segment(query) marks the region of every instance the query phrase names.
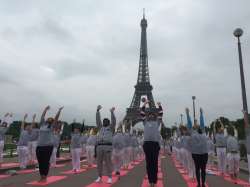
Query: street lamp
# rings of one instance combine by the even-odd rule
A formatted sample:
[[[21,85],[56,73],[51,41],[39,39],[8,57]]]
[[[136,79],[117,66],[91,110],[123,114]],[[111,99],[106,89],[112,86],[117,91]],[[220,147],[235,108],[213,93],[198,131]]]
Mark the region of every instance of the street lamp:
[[[181,118],[181,123],[183,126],[183,114],[180,114]]]
[[[193,104],[193,116],[194,126],[195,124],[195,119],[196,121],[195,112],[195,101],[196,97],[194,96],[192,96]]]
[[[243,34],[243,30],[240,28],[236,28],[238,29],[235,29],[234,33],[233,33],[236,38],[237,36],[238,42],[238,48],[239,58],[240,74],[241,82],[242,96],[243,108],[244,114],[244,118],[245,128],[246,130],[249,128],[248,119],[248,108],[247,103],[246,90],[245,85],[244,70],[243,65],[242,54],[241,47],[240,38]],[[248,131],[246,131],[247,134]]]

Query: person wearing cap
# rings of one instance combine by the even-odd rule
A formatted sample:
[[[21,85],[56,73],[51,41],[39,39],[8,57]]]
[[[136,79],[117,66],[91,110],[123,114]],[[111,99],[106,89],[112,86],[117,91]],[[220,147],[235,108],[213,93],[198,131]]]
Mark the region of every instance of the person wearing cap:
[[[161,124],[162,119],[163,111],[162,107],[160,103],[158,103],[158,112],[156,113],[150,112],[147,116],[146,110],[146,106],[149,102],[144,98],[142,99],[143,105],[140,112],[143,121],[144,129],[144,140],[143,149],[145,154],[146,162],[146,168],[150,187],[152,187],[156,186],[157,182],[158,164],[158,159],[160,148],[161,137],[159,129]]]
[[[20,166],[21,169],[26,169],[28,162],[28,153],[29,155],[28,148],[28,142],[30,141],[31,135],[31,125],[27,124],[26,125],[26,120],[28,116],[26,113],[25,115],[22,122],[21,127],[21,131],[18,143],[17,142],[17,147],[18,159]]]
[[[55,117],[56,118],[49,117],[46,121],[45,118],[47,112],[50,108],[50,106],[47,106],[44,110],[41,116],[40,126],[39,131],[39,135],[37,143],[36,154],[38,162],[39,168],[40,178],[39,182],[43,183],[47,181],[47,176],[49,172],[50,164],[50,158],[52,154],[53,150],[53,127],[56,126],[62,110],[63,108],[64,107],[60,107]]]
[[[50,163],[52,167],[55,167],[56,165],[57,155],[57,151],[60,143],[62,132],[63,134],[64,125],[62,122],[61,124],[56,126],[55,128],[54,126],[53,135],[53,151],[50,159]]]
[[[96,135],[96,131],[93,129],[91,129],[89,137],[87,138],[86,145],[86,151],[87,159],[88,167],[92,167],[92,166],[94,162],[95,149],[97,137]]]
[[[228,168],[229,174],[232,180],[237,180],[238,175],[239,171],[239,164],[240,160],[239,147],[238,141],[234,135],[234,128],[231,126],[230,125],[227,129],[228,136],[227,141],[227,152]]]
[[[6,113],[4,116],[3,120],[1,121],[0,122],[0,169],[2,166],[3,160],[3,156],[4,142],[5,134],[8,130],[13,120],[12,121],[13,114],[11,113]]]
[[[112,107],[110,110],[111,114],[111,122],[108,118],[104,118],[102,122],[101,117],[100,111],[102,107],[100,104],[97,108],[96,117],[96,122],[99,132],[97,136],[96,153],[97,165],[98,177],[95,182],[99,183],[102,182],[103,168],[104,161],[105,163],[108,179],[107,183],[112,185],[112,151],[113,147],[112,145],[113,135],[115,130],[116,124],[116,118],[114,114],[115,108],[116,107]]]
[[[124,147],[125,146],[124,141],[124,137],[122,133],[122,129],[121,126],[120,126],[115,134],[113,138],[113,147],[112,158],[114,169],[116,176],[120,177],[120,170],[123,164]]]
[[[72,124],[71,141],[71,149],[72,161],[73,171],[77,173],[80,169],[80,164],[81,148],[81,125],[78,124],[74,122]]]
[[[224,135],[224,127],[220,119],[217,121],[220,123],[220,127],[217,132],[215,136],[215,141],[217,157],[218,165],[218,170],[222,176],[223,175],[224,175],[226,171],[226,151],[227,141],[225,136]]]

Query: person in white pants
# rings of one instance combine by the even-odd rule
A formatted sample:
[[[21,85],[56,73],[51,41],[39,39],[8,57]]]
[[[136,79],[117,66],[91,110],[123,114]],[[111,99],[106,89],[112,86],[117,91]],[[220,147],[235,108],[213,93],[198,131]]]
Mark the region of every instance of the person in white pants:
[[[227,142],[227,155],[229,170],[229,174],[232,180],[237,180],[238,175],[239,171],[239,164],[240,160],[239,147],[238,141],[234,136],[234,128],[232,127],[228,127],[227,131],[228,135]]]
[[[215,147],[213,141],[211,137],[208,137],[207,143],[208,149],[208,165],[211,169],[214,165],[213,162],[213,157],[214,159],[215,151],[214,153]]]
[[[94,163],[95,157],[94,159],[95,152],[96,140],[97,142],[96,132],[92,129],[90,133],[90,135],[87,140],[86,145],[86,151],[87,159],[88,167],[92,167],[92,166]]]
[[[118,130],[117,128],[117,133],[114,135],[113,140],[113,149],[112,156],[113,164],[115,173],[119,178],[120,176],[120,170],[123,164],[124,147],[125,146],[124,141],[124,136],[123,136],[121,128],[119,128]]]
[[[55,167],[56,165],[57,156],[56,158],[58,148],[60,143],[61,136],[63,132],[64,125],[63,122],[60,126],[56,126],[54,127],[53,136],[53,150],[50,160],[51,167]]]
[[[224,175],[226,171],[226,151],[227,141],[225,136],[224,135],[224,129],[221,125],[221,128],[218,129],[218,131],[215,136],[216,146],[217,157],[218,165],[218,170],[222,176],[223,175]],[[219,122],[221,123],[220,119]]]
[[[132,152],[132,160],[133,162],[137,160],[138,156],[137,158],[138,152],[139,143],[137,139],[136,133],[134,130],[132,137],[131,138]]]
[[[39,124],[35,123],[36,114],[34,114],[32,119],[32,123],[31,125],[32,127],[30,137],[30,141],[28,143],[28,147],[29,155],[28,157],[30,164],[34,164],[36,159],[36,152],[37,142],[39,134],[39,130],[38,125]]]
[[[86,147],[87,141],[89,136],[83,132],[82,131],[81,140],[81,146],[82,150],[81,154],[82,156],[86,156]]]
[[[0,122],[0,169],[2,166],[3,160],[3,156],[4,142],[5,134],[8,130],[12,122],[12,120],[13,114],[11,113],[6,113],[4,116],[3,120],[1,121]]]
[[[125,143],[124,152],[124,168],[127,169],[128,169],[129,165],[131,161],[132,148],[131,145],[131,137],[129,133],[130,132],[126,132],[124,135],[124,145]]]
[[[139,146],[138,151],[138,153],[139,159],[143,159],[144,155],[143,148],[143,144],[144,140],[142,135],[138,137]]]
[[[81,148],[81,131],[80,133],[81,126],[79,124],[73,123],[72,125],[71,142],[71,149],[72,159],[73,171],[75,172],[79,172],[80,168],[80,164]]]
[[[21,132],[19,140],[17,144],[17,148],[18,158],[20,164],[20,168],[22,169],[26,169],[28,162],[28,153],[29,155],[28,146],[28,142],[30,141],[31,135],[31,125],[24,124],[27,122],[25,122],[28,116],[26,113],[25,115],[22,122],[21,127]]]

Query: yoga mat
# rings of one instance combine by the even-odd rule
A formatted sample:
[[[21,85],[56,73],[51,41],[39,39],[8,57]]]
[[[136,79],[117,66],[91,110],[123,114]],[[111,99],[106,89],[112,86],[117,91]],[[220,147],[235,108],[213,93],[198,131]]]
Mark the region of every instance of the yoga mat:
[[[4,179],[10,177],[12,175],[0,175],[0,179]]]
[[[107,176],[103,176],[102,179],[102,183],[98,183],[94,182],[90,184],[87,186],[85,187],[111,187],[113,185],[118,181],[118,177],[112,177],[112,184],[107,184],[108,177]]]
[[[34,169],[24,169],[26,170],[21,170],[17,171],[17,174],[27,174],[32,173],[38,171]]]
[[[90,167],[89,166],[84,164],[84,165],[81,166],[86,169],[96,168],[98,166],[95,164]]]
[[[126,170],[121,170],[120,172],[120,176],[124,176],[129,172]],[[116,176],[114,171],[112,174],[112,176]]]
[[[223,178],[225,179],[225,180],[231,183],[236,184],[243,185],[245,187],[250,186],[250,184],[247,182],[240,179],[234,180],[230,178],[232,177],[227,176]]]
[[[26,184],[37,186],[45,186],[49,184],[54,183],[56,182],[64,179],[68,177],[65,176],[51,176],[47,178],[47,182],[43,182],[43,183],[37,181],[33,181]]]
[[[86,171],[86,169],[80,169],[79,171],[75,172],[72,170],[70,170],[66,171],[60,173],[64,174],[78,174],[82,173]]]
[[[57,164],[57,165],[50,167],[53,168],[57,168],[64,167],[66,165],[64,164]]]
[[[19,167],[19,163],[3,163],[2,166],[2,168],[17,167]]]

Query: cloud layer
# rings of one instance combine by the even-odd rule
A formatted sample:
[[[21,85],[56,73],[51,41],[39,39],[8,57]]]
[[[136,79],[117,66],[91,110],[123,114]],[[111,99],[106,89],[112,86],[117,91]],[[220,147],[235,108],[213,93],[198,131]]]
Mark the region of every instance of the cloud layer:
[[[113,0],[105,1],[88,0],[84,1],[78,0],[73,1],[57,0],[52,2],[48,0],[40,0],[36,1],[28,0],[23,1],[15,0],[6,1],[0,0],[0,83],[1,87],[0,98],[0,114],[3,115],[7,111],[14,111],[17,120],[25,113],[40,113],[45,105],[50,104],[53,108],[49,115],[53,115],[57,108],[62,105],[66,106],[62,118],[69,121],[76,117],[79,121],[84,117],[89,124],[94,124],[94,115],[96,106],[101,103],[104,107],[103,116],[107,116],[109,107],[116,105],[118,118],[121,120],[132,99],[137,78],[140,36],[140,20],[142,16],[142,8],[146,8],[149,60],[151,82],[154,87],[153,94],[156,101],[161,101],[166,109],[165,119],[168,126],[180,121],[180,114],[184,112],[185,107],[192,107],[191,95],[197,95],[197,107],[204,107],[207,124],[220,114],[233,120],[242,116],[241,112],[242,104],[237,48],[237,42],[232,33],[236,27],[242,27],[245,32],[242,39],[247,95],[250,100],[250,63],[250,10],[249,12],[250,2],[246,0],[231,1],[225,0],[218,1],[214,0],[206,1],[180,0],[134,1],[130,0],[122,2]]]

